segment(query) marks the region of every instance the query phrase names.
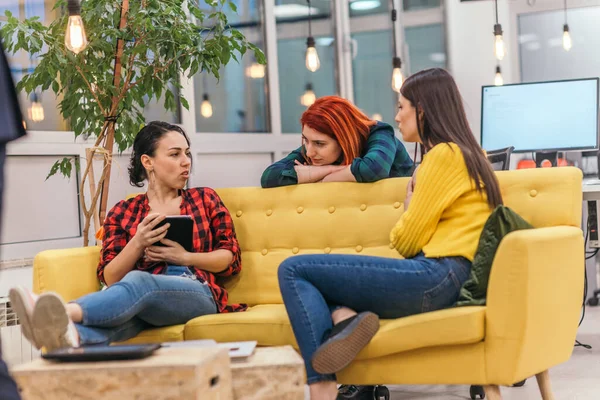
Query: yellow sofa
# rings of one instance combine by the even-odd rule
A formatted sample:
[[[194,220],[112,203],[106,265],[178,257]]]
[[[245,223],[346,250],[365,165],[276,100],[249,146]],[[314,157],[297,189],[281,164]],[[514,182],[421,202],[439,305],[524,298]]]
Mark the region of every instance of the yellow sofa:
[[[509,385],[544,371],[570,358],[575,338],[582,300],[584,264],[583,237],[580,227],[582,206],[581,173],[573,167],[497,172],[505,203],[537,228],[510,233],[501,243],[494,262],[489,284],[487,306],[455,308],[382,322],[380,331],[350,366],[338,374],[340,383],[367,384],[453,384]],[[242,249],[243,268],[241,274],[227,283],[231,302],[244,302],[251,306],[248,312],[198,317],[185,325],[149,330],[139,335],[133,342],[186,340],[212,338],[221,341],[255,340],[266,346],[296,344],[278,288],[277,269],[282,260],[296,254],[337,253],[400,257],[389,245],[389,231],[400,216],[400,205],[405,197],[407,178],[396,178],[371,184],[337,183],[292,186],[273,189],[248,188],[222,189],[217,191],[231,212]],[[34,286],[36,292],[54,290],[69,300],[97,290],[96,269],[99,253],[98,247],[43,251],[34,260]]]

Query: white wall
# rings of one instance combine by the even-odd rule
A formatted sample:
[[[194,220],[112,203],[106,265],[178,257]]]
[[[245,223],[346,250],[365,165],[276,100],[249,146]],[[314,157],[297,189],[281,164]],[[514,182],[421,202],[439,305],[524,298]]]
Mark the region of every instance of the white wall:
[[[494,40],[493,29],[495,22],[495,14],[494,1],[473,1],[461,2],[457,0],[446,0],[446,22],[448,65],[462,93],[468,118],[472,129],[478,141],[480,133],[481,95],[481,86],[493,84],[497,62],[494,53]],[[507,0],[498,0],[499,21],[502,25],[507,54],[500,63],[505,84],[514,82],[513,75],[513,65],[509,60],[517,55],[517,49],[513,45],[509,6]]]
[[[5,186],[6,193],[4,205],[5,209],[1,225],[2,233],[1,244],[64,238],[80,236],[78,199],[77,192],[77,180],[75,174],[70,180],[56,177],[45,180],[48,172],[58,157],[52,156],[7,156],[5,170],[6,177]],[[39,223],[45,221],[44,225]]]

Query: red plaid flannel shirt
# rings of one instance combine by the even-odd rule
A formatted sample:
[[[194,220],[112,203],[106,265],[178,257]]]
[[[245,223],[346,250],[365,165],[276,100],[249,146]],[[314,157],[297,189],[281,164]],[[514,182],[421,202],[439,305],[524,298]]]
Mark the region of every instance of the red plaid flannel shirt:
[[[215,191],[209,188],[195,188],[182,191],[182,201],[180,208],[180,215],[192,215],[195,220],[193,231],[193,246],[195,252],[209,252],[219,249],[225,249],[233,252],[233,259],[231,263],[224,271],[217,273],[208,272],[199,268],[191,268],[202,282],[206,282],[211,289],[219,312],[227,312],[244,311],[248,307],[244,304],[237,304],[227,305],[228,295],[225,289],[217,283],[219,279],[236,275],[241,271],[241,253],[230,214]],[[148,215],[149,209],[148,200],[146,194],[141,194],[131,199],[121,201],[111,209],[106,218],[104,225],[104,237],[99,266],[97,270],[98,278],[104,283],[104,269],[135,235],[139,223]],[[141,257],[136,263],[134,269],[147,271],[153,274],[161,274],[167,266],[166,262],[147,262]]]

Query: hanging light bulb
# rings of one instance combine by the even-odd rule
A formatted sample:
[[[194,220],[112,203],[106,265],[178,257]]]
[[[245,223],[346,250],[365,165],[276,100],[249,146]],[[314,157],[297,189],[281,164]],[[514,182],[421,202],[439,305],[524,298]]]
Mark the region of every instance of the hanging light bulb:
[[[309,32],[307,40],[307,48],[305,56],[306,60],[306,66],[309,71],[313,72],[317,71],[320,67],[320,62],[315,45],[315,40],[312,35],[311,22],[311,9],[310,0],[307,0],[308,10],[308,30]]]
[[[564,18],[565,22],[563,26],[563,46],[564,50],[569,51],[572,47],[572,40],[570,35],[569,28],[567,21],[567,0],[564,0]]]
[[[304,106],[308,107],[312,105],[316,100],[316,96],[313,90],[312,84],[307,82],[304,93],[301,97],[301,104]]]
[[[65,44],[67,48],[76,54],[80,53],[88,44],[84,27],[80,12],[80,5],[78,0],[68,0],[68,7],[69,15],[67,28],[65,38]]]
[[[264,78],[265,74],[265,65],[260,64],[256,62],[253,62],[246,70],[246,76],[250,77],[252,79],[257,79]]]
[[[567,51],[569,51],[572,47],[572,40],[569,32],[569,28],[568,24],[564,24],[563,31],[563,48]]]
[[[208,93],[204,93],[206,94],[203,94],[203,100],[201,104],[201,115],[205,118],[210,118],[213,114],[213,109],[209,99]]]
[[[495,40],[494,49],[495,55],[498,60],[502,60],[504,58],[506,51],[503,36],[502,28],[500,24],[495,24],[494,26],[494,30]]]
[[[378,113],[376,113],[372,115],[371,119],[375,120],[380,121],[383,119],[382,115]]]
[[[395,4],[394,0],[392,0],[391,20],[392,24],[392,30],[393,44],[394,56],[392,62],[393,66],[392,77],[391,85],[393,90],[399,93],[404,80],[402,72],[402,63],[400,58],[397,54],[396,33],[397,10],[395,8]]]
[[[503,86],[504,83],[502,74],[500,66],[497,66],[496,69],[495,79],[494,82],[495,86]]]
[[[43,106],[39,100],[37,93],[33,92],[31,99],[31,104],[28,110],[28,116],[31,121],[36,122],[42,122],[45,118]]]
[[[400,93],[400,89],[403,83],[404,79],[401,68],[402,68],[401,59],[398,57],[394,57],[393,60],[393,65],[392,80],[391,85],[393,90]]]
[[[504,58],[506,51],[504,42],[503,37],[503,33],[501,24],[499,23],[498,14],[498,0],[495,0],[495,12],[496,22],[494,26],[494,34],[495,38],[494,47],[494,51],[495,55],[498,60],[502,60]]]
[[[315,39],[311,36],[307,39],[306,62],[306,66],[309,71],[313,72],[317,71],[320,67],[320,62],[317,51],[315,47]]]

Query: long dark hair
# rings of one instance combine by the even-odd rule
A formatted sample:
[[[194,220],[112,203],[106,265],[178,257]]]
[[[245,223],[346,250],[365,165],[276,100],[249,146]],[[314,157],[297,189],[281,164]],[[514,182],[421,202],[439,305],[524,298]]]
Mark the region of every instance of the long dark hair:
[[[180,133],[185,138],[189,147],[190,141],[184,130],[176,125],[170,124],[166,122],[158,121],[152,121],[142,128],[135,137],[133,145],[133,149],[130,160],[130,164],[128,168],[130,183],[133,186],[142,187],[144,179],[147,179],[147,173],[141,162],[141,156],[145,154],[149,156],[154,156],[159,140],[167,133],[173,131]]]
[[[426,151],[441,143],[455,143],[460,149],[463,155],[469,175],[475,183],[476,189],[481,193],[486,192],[489,206],[493,208],[503,203],[498,181],[493,169],[476,140],[469,126],[460,93],[454,80],[448,72],[439,68],[434,68],[421,71],[407,78],[401,88],[401,95],[410,101],[415,108],[419,136]]]

